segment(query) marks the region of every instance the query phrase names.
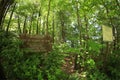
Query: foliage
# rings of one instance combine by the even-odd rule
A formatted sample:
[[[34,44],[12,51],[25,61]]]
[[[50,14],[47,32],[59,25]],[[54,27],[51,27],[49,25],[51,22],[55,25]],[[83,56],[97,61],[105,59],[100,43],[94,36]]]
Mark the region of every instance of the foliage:
[[[42,80],[47,79],[52,80],[56,80],[60,78],[64,80],[66,80],[68,75],[64,73],[63,72],[61,68],[61,64],[62,66],[64,56],[60,53],[59,49],[57,48],[51,52],[50,51],[47,55],[44,53],[29,53],[19,47],[21,45],[22,45],[21,41],[15,37],[13,36],[10,35],[12,34],[7,35],[7,37],[3,36],[5,35],[5,32],[1,32],[1,37],[2,41],[1,42],[1,46],[2,46],[0,54],[3,62],[2,63],[4,67],[6,74],[7,78],[11,80],[11,79],[15,80],[16,79],[24,80],[28,79],[31,80],[35,79]]]
[[[94,70],[90,72],[87,77],[87,80],[112,80],[108,78],[106,74],[103,73],[96,69],[92,69]]]
[[[120,77],[120,66],[119,68],[120,64],[119,65],[120,61],[120,52],[116,50],[114,53],[109,56],[107,61],[106,64],[104,72],[106,74],[110,77],[110,79],[118,80]]]
[[[31,79],[39,77],[37,76],[40,75],[40,71],[37,67],[39,64],[39,57],[41,56],[34,55],[28,56],[24,54],[24,53],[19,47],[21,43],[18,39],[13,36],[9,35],[11,36],[7,35],[7,37],[3,36],[5,37],[1,37],[2,41],[1,43],[5,44],[1,46],[3,46],[0,54],[2,55],[3,60],[3,64],[5,67],[4,66],[5,70],[6,74],[7,74],[7,78],[10,79],[26,79],[28,78]],[[5,43],[5,42],[7,42],[6,46]],[[3,35],[6,33],[1,34]],[[34,78],[33,76],[34,74]]]
[[[36,79],[41,80],[60,80],[58,79],[65,80],[82,80],[81,74],[84,73],[85,77],[85,80],[118,80],[120,77],[120,24],[120,9],[119,0],[33,0],[35,1],[27,0],[15,0],[16,4],[14,12],[13,10],[12,12],[13,6],[9,6],[10,4],[4,6],[4,7],[0,7],[0,10],[5,7],[10,9],[4,12],[8,12],[3,15],[4,11],[1,11],[0,16],[1,17],[0,24],[2,27],[0,25],[0,55],[1,61],[5,69],[6,75],[8,79],[32,80]],[[49,52],[41,53],[43,52],[28,52],[26,48],[24,49],[20,48],[22,44],[23,46],[23,42],[18,39],[20,33],[26,33],[30,35],[38,35],[42,36],[49,35],[52,39],[52,44],[53,50]],[[101,25],[106,25],[112,27],[113,31],[114,40],[111,42],[104,42],[102,38],[102,30]],[[68,74],[62,70],[62,66],[66,62],[64,61],[66,57],[72,56],[73,60],[74,73]],[[9,32],[4,31],[9,23]],[[10,17],[11,11],[14,15]],[[0,5],[3,0],[0,0]]]

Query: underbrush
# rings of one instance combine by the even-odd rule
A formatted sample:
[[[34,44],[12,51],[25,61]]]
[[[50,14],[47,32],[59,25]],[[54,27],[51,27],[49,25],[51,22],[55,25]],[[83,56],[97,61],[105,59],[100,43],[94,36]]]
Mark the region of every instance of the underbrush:
[[[36,53],[32,52],[30,53],[24,49],[22,49],[19,47],[23,44],[22,43],[16,36],[17,35],[13,35],[13,33],[9,33],[7,36],[6,33],[3,31],[1,31],[0,34],[1,43],[0,44],[0,54],[2,65],[4,66],[4,70],[7,78],[9,80],[40,80],[57,80],[59,79],[66,80],[66,77],[67,79],[69,75],[65,74],[62,70],[61,67],[63,63],[64,57],[64,56],[59,50],[57,47],[52,51],[46,54],[47,53],[39,53],[41,52]]]
[[[82,73],[76,70],[76,72],[72,74],[68,74],[63,71],[62,68],[61,68],[64,63],[64,60],[65,56],[64,52],[60,46],[56,45],[53,46],[53,50],[52,51],[47,53],[37,52],[30,52],[25,49],[20,48],[21,45],[23,45],[22,41],[20,41],[14,33],[9,32],[8,36],[4,31],[0,31],[0,56],[1,60],[0,60],[4,68],[5,73],[8,80],[119,80],[120,76],[120,52],[118,51],[116,51],[109,55],[105,65],[99,61],[95,62],[94,59],[88,57],[86,60],[82,59],[79,60],[84,63],[83,67],[85,68]],[[98,67],[99,65],[103,65],[99,68]],[[87,54],[87,56],[90,56],[90,54]],[[84,54],[79,54],[80,56]],[[85,73],[82,75],[80,74]]]

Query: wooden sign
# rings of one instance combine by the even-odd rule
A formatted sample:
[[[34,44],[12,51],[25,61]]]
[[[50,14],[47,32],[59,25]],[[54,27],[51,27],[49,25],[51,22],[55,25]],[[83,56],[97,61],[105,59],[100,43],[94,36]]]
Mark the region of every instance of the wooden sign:
[[[26,48],[31,52],[48,52],[52,50],[52,41],[51,37],[47,35],[45,36],[35,35],[31,35],[21,34],[20,37],[20,39],[25,43],[23,44],[25,48]]]
[[[112,28],[107,26],[102,25],[104,26],[102,26],[103,37],[103,41],[113,41],[113,35]]]

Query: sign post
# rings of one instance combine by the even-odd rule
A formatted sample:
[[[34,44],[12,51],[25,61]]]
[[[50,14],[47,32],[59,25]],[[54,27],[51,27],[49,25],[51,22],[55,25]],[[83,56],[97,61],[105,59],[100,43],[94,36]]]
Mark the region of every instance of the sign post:
[[[103,25],[102,28],[103,37],[103,41],[106,43],[106,47],[104,57],[104,64],[106,64],[106,62],[110,52],[111,52],[110,48],[110,44],[112,43],[109,43],[113,41],[113,32],[112,27],[110,27]]]

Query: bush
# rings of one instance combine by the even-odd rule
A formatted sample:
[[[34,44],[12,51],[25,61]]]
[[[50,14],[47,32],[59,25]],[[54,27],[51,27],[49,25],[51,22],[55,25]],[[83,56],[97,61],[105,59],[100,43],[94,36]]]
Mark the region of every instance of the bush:
[[[111,79],[112,80],[119,80],[120,78],[120,51],[118,50],[114,51],[113,53],[108,56],[108,59],[106,63],[105,71],[104,71]]]
[[[88,80],[119,80],[120,76],[120,63],[119,65],[120,61],[120,52],[118,51],[117,51],[113,52],[113,53],[108,55],[106,62],[103,63],[100,63],[101,61],[97,61],[96,63],[91,59],[87,61],[86,60],[86,65],[85,66],[87,69],[86,70],[88,74],[87,75]],[[100,64],[98,64],[99,62]],[[96,65],[97,64],[99,65]],[[101,65],[103,66],[100,66]]]
[[[41,52],[36,53],[32,52],[30,53],[24,49],[24,50],[20,48],[20,45],[22,45],[22,43],[16,36],[11,33],[10,34],[6,36],[4,31],[0,32],[1,41],[0,48],[0,55],[2,59],[2,65],[3,65],[5,70],[6,76],[8,79],[9,80],[40,80],[57,80],[61,79],[62,80],[66,80],[68,78],[68,74],[66,74],[62,71],[61,67],[63,63],[64,57],[64,55],[60,52],[59,48],[55,47],[54,47],[53,51],[52,51],[48,53],[39,53]]]
[[[97,70],[93,70],[93,71],[88,73],[87,80],[112,80],[108,78],[106,74],[103,73],[96,69]]]

